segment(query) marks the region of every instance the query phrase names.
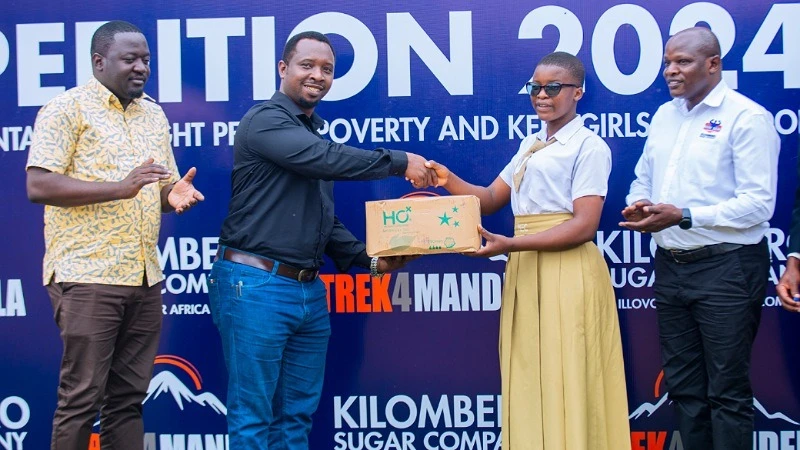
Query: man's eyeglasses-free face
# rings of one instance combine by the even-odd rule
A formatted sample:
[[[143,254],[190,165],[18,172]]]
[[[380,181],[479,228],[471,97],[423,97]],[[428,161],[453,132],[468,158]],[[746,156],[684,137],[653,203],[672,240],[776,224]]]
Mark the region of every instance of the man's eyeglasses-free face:
[[[578,88],[582,86],[573,84],[557,83],[559,82],[550,83],[546,85],[542,85],[529,81],[525,85],[527,91],[529,95],[534,96],[538,95],[541,90],[544,89],[545,93],[548,97],[554,97],[558,95],[563,87],[565,86]]]

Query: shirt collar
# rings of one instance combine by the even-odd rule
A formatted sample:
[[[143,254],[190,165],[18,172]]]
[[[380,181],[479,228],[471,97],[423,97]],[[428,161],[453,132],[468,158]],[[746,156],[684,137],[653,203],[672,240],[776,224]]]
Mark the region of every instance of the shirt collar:
[[[94,76],[87,82],[87,86],[94,91],[105,105],[118,107],[119,109],[123,109],[122,105],[117,96],[98,80]],[[143,94],[141,98],[135,98],[131,100],[129,107],[138,104],[140,100],[144,99],[155,103],[155,100],[147,94]]]
[[[561,144],[565,144],[584,126],[584,120],[582,116],[578,115],[556,132],[553,137]],[[538,134],[540,140],[545,141],[547,137],[547,125],[544,121],[541,131]]]
[[[295,116],[303,118],[299,116],[305,116],[308,121],[308,116],[304,113],[296,103],[283,93],[277,90],[272,96],[271,101],[276,103],[288,111]],[[315,130],[323,127],[324,121],[315,111],[310,118],[311,123]]]
[[[719,107],[722,103],[727,93],[730,89],[725,81],[721,79],[717,85],[692,109],[694,110],[700,105],[705,105],[714,108]],[[685,113],[689,113],[687,106],[687,100],[683,98],[677,98],[672,100],[678,109]]]

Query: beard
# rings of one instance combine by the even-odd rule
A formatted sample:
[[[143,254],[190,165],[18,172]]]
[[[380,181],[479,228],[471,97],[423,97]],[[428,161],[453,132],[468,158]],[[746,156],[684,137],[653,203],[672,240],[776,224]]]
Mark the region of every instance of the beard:
[[[126,93],[129,98],[134,99],[140,98],[142,97],[144,93],[144,89],[142,88],[139,88],[135,89],[129,89]]]
[[[312,109],[314,108],[320,103],[321,99],[322,98],[315,100],[308,100],[304,98],[301,96],[294,101],[302,108],[308,109]]]

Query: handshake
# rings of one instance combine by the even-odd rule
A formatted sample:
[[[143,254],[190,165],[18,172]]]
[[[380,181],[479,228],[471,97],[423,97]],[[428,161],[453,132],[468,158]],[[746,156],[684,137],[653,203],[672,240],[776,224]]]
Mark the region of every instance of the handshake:
[[[408,163],[405,173],[405,179],[409,181],[415,188],[422,189],[430,186],[439,187],[443,187],[447,182],[449,171],[446,167],[431,160],[427,160],[421,156],[413,153],[407,153]]]

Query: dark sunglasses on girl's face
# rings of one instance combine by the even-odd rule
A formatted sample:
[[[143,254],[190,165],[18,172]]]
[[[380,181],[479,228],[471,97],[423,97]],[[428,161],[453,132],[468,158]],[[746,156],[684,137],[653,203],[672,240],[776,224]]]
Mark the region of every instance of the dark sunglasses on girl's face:
[[[534,96],[538,95],[541,90],[544,89],[545,93],[548,97],[554,97],[558,95],[564,86],[573,87],[579,88],[580,86],[573,84],[557,83],[559,82],[550,83],[546,85],[542,85],[528,81],[525,86],[527,91],[529,95]]]

